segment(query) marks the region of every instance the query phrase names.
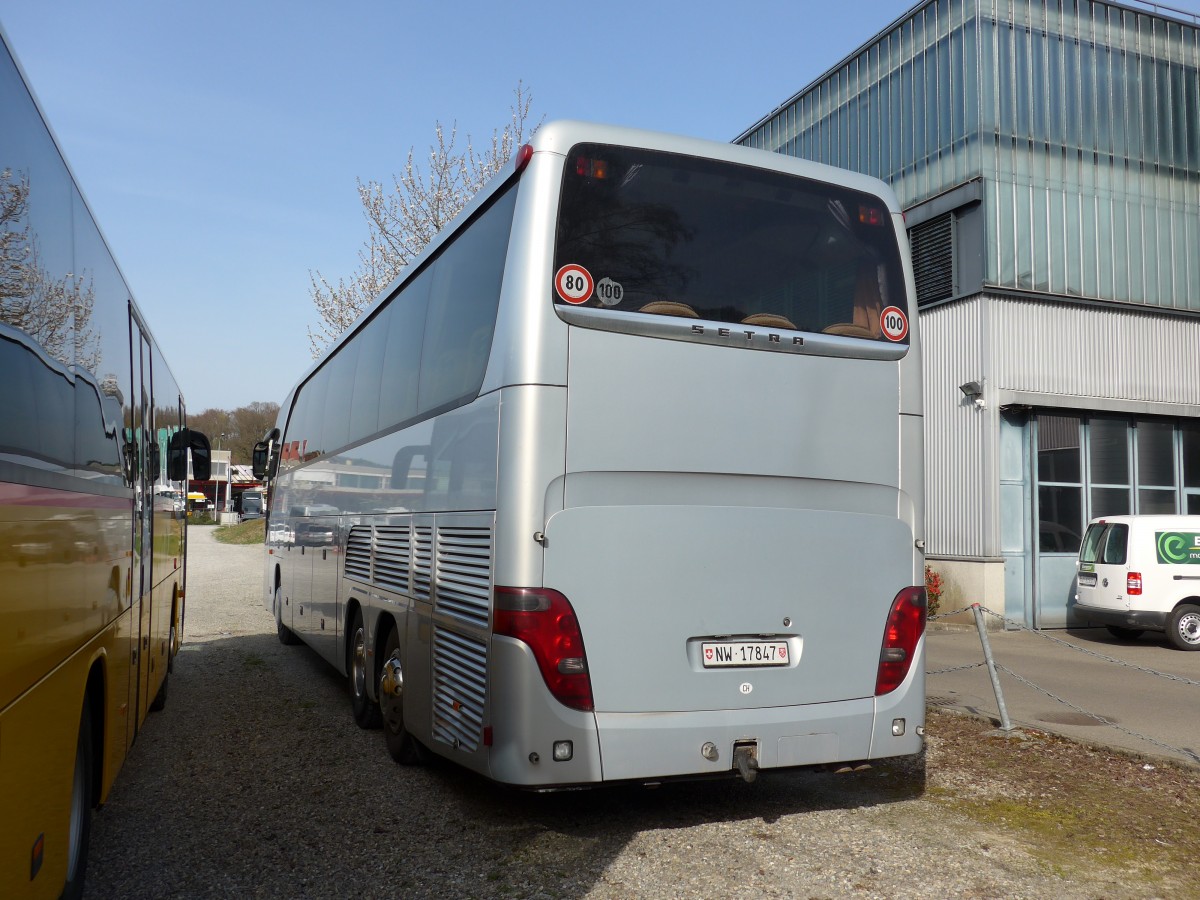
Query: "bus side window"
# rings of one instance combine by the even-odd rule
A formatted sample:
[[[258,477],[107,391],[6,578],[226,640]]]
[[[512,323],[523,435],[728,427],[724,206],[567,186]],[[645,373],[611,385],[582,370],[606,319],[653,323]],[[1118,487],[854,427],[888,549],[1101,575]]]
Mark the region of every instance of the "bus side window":
[[[428,463],[430,445],[411,445],[402,448],[398,451],[393,461],[391,479],[391,489],[396,490],[409,489],[408,483],[414,458],[419,456]]]

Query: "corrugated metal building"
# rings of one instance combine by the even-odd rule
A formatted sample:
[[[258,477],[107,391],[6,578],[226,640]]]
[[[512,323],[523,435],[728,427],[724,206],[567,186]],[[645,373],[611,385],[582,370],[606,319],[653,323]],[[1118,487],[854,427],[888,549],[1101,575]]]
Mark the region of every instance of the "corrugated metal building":
[[[1072,624],[1074,560],[1085,523],[1092,516],[1123,513],[1200,512],[1200,18],[1168,7],[1066,0],[930,0],[921,3],[742,135],[737,142],[863,171],[892,183],[905,209],[912,244],[925,360],[928,556],[966,602],[975,600],[1037,628]]]

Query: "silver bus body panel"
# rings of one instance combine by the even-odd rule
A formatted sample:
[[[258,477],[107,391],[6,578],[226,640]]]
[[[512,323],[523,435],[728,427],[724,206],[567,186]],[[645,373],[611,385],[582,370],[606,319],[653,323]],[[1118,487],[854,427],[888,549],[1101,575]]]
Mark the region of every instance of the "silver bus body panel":
[[[550,516],[563,508],[563,463],[566,453],[567,393],[565,387],[538,385],[519,385],[501,390],[498,462],[503,477],[498,478],[495,572],[495,584],[507,586],[540,586],[543,582],[543,547],[534,537],[539,533],[544,533]]]
[[[543,680],[530,648],[522,642],[500,635],[493,635],[491,642],[492,666],[491,705],[490,710],[494,724],[494,744],[490,751],[488,775],[498,781],[519,786],[547,786],[594,783],[604,781],[596,719],[593,713],[568,708],[552,697]],[[553,743],[571,740],[573,752],[571,760],[559,762],[553,760]]]
[[[562,174],[563,160],[557,156],[535,153],[521,178],[511,234],[503,287],[489,362],[481,390],[484,394],[506,387],[521,385],[566,385],[567,367],[566,327],[547,300],[547,272],[552,270],[557,201]]]
[[[554,517],[547,532],[546,582],[572,601],[583,633],[597,711],[627,713],[712,711],[789,706],[872,697],[884,628],[892,600],[909,579],[911,556],[903,553],[909,532],[897,519],[821,511],[693,506],[574,507]],[[705,669],[693,648],[707,640],[794,640],[791,663],[787,666]],[[794,538],[800,532],[806,536],[800,547]]]

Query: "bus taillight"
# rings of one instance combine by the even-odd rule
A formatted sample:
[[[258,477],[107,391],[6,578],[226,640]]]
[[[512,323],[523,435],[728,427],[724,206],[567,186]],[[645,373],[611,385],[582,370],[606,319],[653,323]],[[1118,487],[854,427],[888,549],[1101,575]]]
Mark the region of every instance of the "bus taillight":
[[[532,158],[534,151],[532,145],[528,144],[524,144],[518,150],[514,156],[514,169],[516,174],[520,174],[528,165]]]
[[[575,171],[578,176],[593,178],[599,180],[604,180],[608,178],[609,171],[608,162],[604,160],[580,156],[575,159]]]
[[[496,587],[493,629],[495,633],[520,640],[531,648],[547,687],[555,698],[566,706],[585,711],[595,708],[581,632],[574,611],[566,597],[554,590],[504,587]]]
[[[1143,592],[1143,583],[1142,574],[1138,572],[1129,572],[1127,575],[1127,593],[1132,596],[1141,595]]]
[[[925,629],[926,617],[926,596],[924,587],[909,587],[902,590],[894,599],[886,626],[877,675],[876,696],[886,694],[896,689],[906,678],[915,655],[917,645]]]

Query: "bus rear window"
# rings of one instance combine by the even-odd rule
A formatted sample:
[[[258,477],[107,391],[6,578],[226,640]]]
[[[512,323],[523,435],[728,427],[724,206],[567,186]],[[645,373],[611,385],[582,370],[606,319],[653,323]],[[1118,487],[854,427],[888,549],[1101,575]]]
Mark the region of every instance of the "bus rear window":
[[[552,295],[559,308],[580,307],[817,333],[904,344],[908,339],[907,303],[896,232],[886,204],[881,198],[837,186],[764,169],[643,149],[587,144],[574,146],[567,157],[558,222]]]

